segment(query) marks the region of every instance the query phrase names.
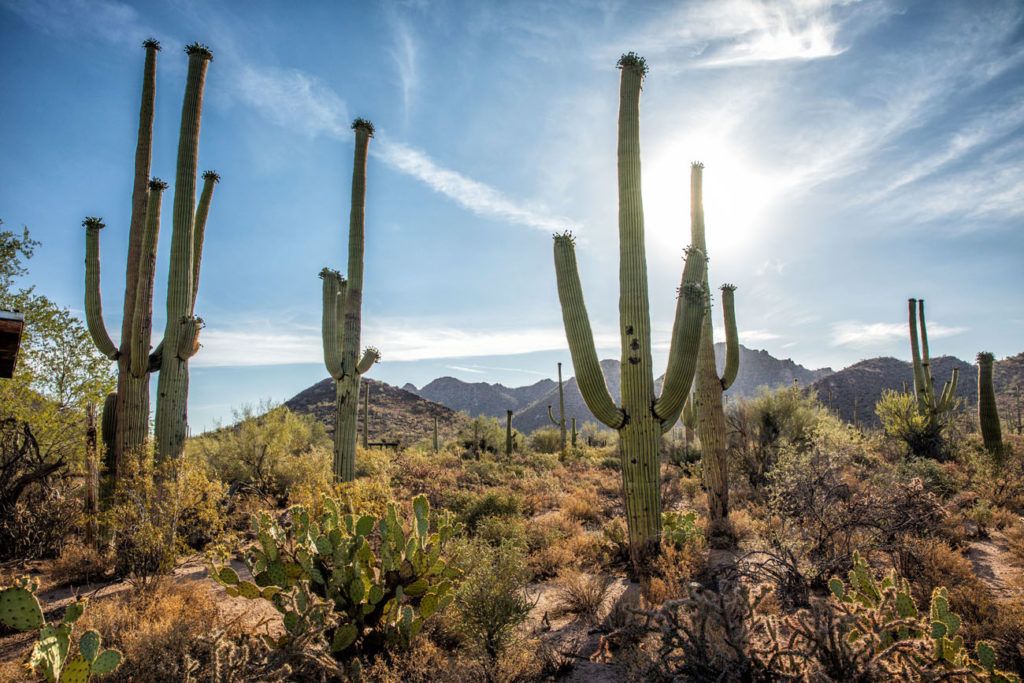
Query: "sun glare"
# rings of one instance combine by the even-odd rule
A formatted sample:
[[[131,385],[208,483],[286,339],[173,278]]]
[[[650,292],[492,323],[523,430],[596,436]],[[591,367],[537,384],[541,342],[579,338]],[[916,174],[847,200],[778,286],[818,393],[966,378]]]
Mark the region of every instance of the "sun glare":
[[[708,248],[711,253],[735,255],[749,248],[756,242],[757,231],[765,226],[760,221],[766,208],[776,199],[782,187],[782,181],[756,168],[739,152],[721,140],[695,136],[675,139],[660,148],[643,172],[643,186],[645,213],[645,225],[652,253],[665,253],[674,257],[680,249],[689,243],[690,211],[689,181],[691,161],[698,160],[705,164],[703,191]]]

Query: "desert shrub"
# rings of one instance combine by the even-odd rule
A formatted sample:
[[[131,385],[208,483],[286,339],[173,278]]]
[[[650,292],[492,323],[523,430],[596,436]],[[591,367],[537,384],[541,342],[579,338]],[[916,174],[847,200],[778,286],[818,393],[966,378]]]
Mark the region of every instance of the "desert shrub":
[[[143,592],[128,591],[100,600],[94,600],[82,620],[82,626],[99,630],[110,646],[116,647],[124,653],[124,662],[120,669],[106,679],[113,683],[137,681],[176,683],[185,679],[190,660],[202,658],[201,639],[219,627],[219,612],[207,586],[194,582],[174,585],[169,582],[158,585],[154,590]]]
[[[264,403],[257,407],[246,406],[234,413],[235,424],[188,440],[185,452],[200,456],[212,466],[218,478],[231,484],[241,483],[253,487],[263,494],[275,497],[281,504],[287,500],[289,486],[296,482],[289,478],[302,470],[293,466],[293,459],[310,457],[315,449],[329,449],[329,441],[322,425],[310,416],[300,416],[281,406]]]
[[[578,431],[578,443],[582,442],[586,446],[598,448],[605,448],[610,446],[614,446],[617,442],[617,432],[607,428],[593,421],[586,421]]]
[[[919,411],[917,399],[914,395],[890,390],[885,392],[875,406],[875,411],[881,422],[883,430],[886,435],[903,443],[909,454],[920,457],[928,457],[942,461],[949,459],[951,450],[943,432],[949,421],[948,415],[941,415],[933,421]]]
[[[380,479],[363,479],[341,483],[333,487],[335,492],[345,503],[347,509],[360,511],[361,514],[367,514],[380,517],[386,513],[388,503],[395,498],[391,487],[387,482]],[[311,506],[311,509],[321,510],[321,503],[330,498],[330,496],[319,495],[315,500],[315,505]]]
[[[940,463],[933,459],[929,458],[911,457],[899,463],[899,477],[905,480],[919,478],[923,483],[925,490],[943,498],[948,498],[954,495],[967,484],[962,478],[957,476],[955,465],[948,463]]]
[[[508,542],[495,546],[478,542],[472,542],[460,550],[461,565],[464,575],[456,593],[455,606],[460,619],[459,628],[473,654],[481,659],[486,670],[491,671],[517,638],[516,630],[525,620],[534,603],[526,593],[530,577],[521,548]]]
[[[612,583],[612,578],[604,574],[586,574],[573,569],[566,569],[559,576],[557,580],[557,591],[555,604],[557,612],[572,614],[590,623],[596,623],[599,611],[603,604]]]
[[[621,462],[619,457],[615,456],[609,456],[601,459],[600,466],[603,468],[617,471],[621,469]]]
[[[571,552],[572,540],[584,533],[581,525],[560,513],[549,513],[540,517],[527,520],[528,565],[536,578],[547,578],[557,575],[563,568],[575,565],[579,559]]]
[[[798,449],[808,447],[819,422],[829,416],[815,397],[795,386],[772,390],[763,390],[754,398],[730,402],[727,418],[729,422],[731,441],[739,468],[751,486],[756,490],[768,485],[768,475],[777,460],[781,446],[787,444]]]
[[[96,548],[86,545],[79,540],[75,539],[65,545],[59,557],[50,565],[49,578],[50,585],[54,587],[72,585],[78,586],[102,580],[111,568],[111,558]]]
[[[462,450],[464,455],[478,457],[481,452],[496,453],[504,453],[505,441],[505,425],[495,417],[481,415],[462,423],[456,435],[456,442]]]
[[[558,453],[561,449],[561,434],[560,429],[553,427],[544,427],[534,430],[529,437],[529,445],[532,450],[543,453]]]
[[[68,480],[70,474],[69,463],[73,454],[63,443],[57,441],[56,446],[40,445],[29,423],[10,418],[0,419],[0,560],[16,558],[21,559],[51,558],[59,555],[64,543],[81,519],[82,506]]]
[[[521,514],[523,506],[521,496],[509,490],[496,489],[472,496],[462,512],[461,517],[470,531],[475,531],[479,521],[487,517],[504,516],[516,516]]]
[[[567,514],[569,518],[583,523],[598,524],[604,517],[601,501],[597,493],[589,489],[578,489],[567,494],[563,499],[562,510]]]
[[[689,545],[679,548],[671,544],[663,546],[661,552],[652,562],[650,575],[643,578],[641,583],[643,595],[650,604],[658,605],[670,600],[680,599],[687,595],[695,579],[703,573],[706,568],[708,553],[703,543]]]
[[[224,532],[226,525],[226,500],[227,486],[218,480],[204,461],[194,457],[184,456],[173,466],[171,475],[163,483],[162,496],[175,506],[176,539],[181,550],[202,550]]]
[[[230,636],[222,629],[201,636],[192,644],[192,652],[185,655],[184,683],[247,683],[254,680],[263,683],[283,683],[293,679],[294,675],[301,672],[295,671],[291,665],[271,649],[263,639],[252,636]]]
[[[248,551],[245,561],[256,583],[242,580],[229,566],[214,568],[210,576],[227,587],[228,594],[269,602],[282,614],[285,632],[276,642],[281,648],[298,653],[309,647],[327,647],[340,660],[364,657],[371,660],[393,648],[408,648],[424,626],[424,622],[445,609],[454,600],[453,581],[460,572],[448,564],[447,544],[461,530],[448,513],[439,514],[431,532],[429,503],[424,495],[412,500],[413,515],[407,525],[399,521],[397,506],[391,502],[384,516],[345,514],[341,500],[325,499],[319,516],[300,506],[289,509],[285,526],[265,513],[253,520],[259,544]]]
[[[685,513],[673,511],[662,512],[662,544],[669,544],[678,549],[694,544],[699,545],[703,544],[703,533],[697,523],[697,512],[691,512]]]
[[[285,458],[279,465],[279,481],[286,492],[289,505],[301,504],[308,505],[320,495],[333,493],[333,452],[327,447],[315,446],[301,456]]]
[[[493,546],[512,545],[525,551],[529,547],[526,520],[520,517],[496,515],[484,517],[478,521],[476,532],[476,538]]]

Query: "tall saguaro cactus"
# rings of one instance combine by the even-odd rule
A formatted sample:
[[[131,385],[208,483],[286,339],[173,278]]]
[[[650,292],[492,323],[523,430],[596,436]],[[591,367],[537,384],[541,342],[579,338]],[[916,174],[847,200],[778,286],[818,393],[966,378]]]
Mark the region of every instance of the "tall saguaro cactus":
[[[621,72],[618,130],[618,175],[620,266],[621,408],[610,396],[597,356],[592,332],[583,297],[571,232],[554,236],[554,256],[560,301],[567,338],[580,391],[592,413],[606,425],[619,431],[619,445],[624,495],[632,561],[638,570],[648,554],[657,550],[661,532],[659,439],[677,420],[693,379],[706,295],[701,283],[705,266],[703,252],[690,248],[682,276],[662,396],[656,398],[654,386],[641,187],[639,135],[639,102],[642,83],[647,70],[645,61],[631,52],[618,61]]]
[[[714,350],[714,336],[709,299],[707,312],[702,322],[692,407],[696,421],[696,429],[701,448],[705,486],[708,492],[709,516],[712,525],[719,527],[727,522],[729,510],[728,453],[727,429],[723,405],[723,394],[737,377],[739,362],[739,352],[734,300],[735,285],[725,284],[721,288],[726,340],[725,366],[722,376],[718,375]],[[691,165],[691,242],[693,247],[706,253],[705,223],[702,198],[703,164],[696,162]],[[705,291],[709,289],[706,269],[702,280]]]
[[[102,423],[109,470],[116,473],[121,466],[125,455],[140,450],[149,434],[149,374],[164,367],[164,355],[174,358],[177,354],[163,354],[164,341],[151,354],[153,290],[163,191],[168,187],[162,180],[148,178],[151,165],[155,87],[157,41],[145,41],[146,54],[137,148],[120,346],[115,346],[104,326],[100,290],[99,231],[105,226],[99,218],[86,218],[86,278],[85,297],[87,324],[96,347],[109,358],[118,362],[118,390],[104,404]],[[195,195],[200,116],[206,67],[213,54],[203,46],[196,44],[188,46],[189,64],[179,141],[168,309],[170,313],[172,289],[175,296],[175,311],[183,307],[191,317],[195,302],[203,237],[217,174],[207,171],[198,207]],[[161,399],[169,392],[161,391],[158,400],[158,424],[166,425],[170,419],[181,420],[184,435],[184,406],[187,395],[187,368],[184,382],[172,383],[174,408],[165,404],[161,420]],[[158,452],[163,455],[179,454],[182,450],[160,449],[158,432]],[[180,303],[182,287],[187,289],[187,306]],[[193,335],[191,349],[197,349]],[[187,254],[182,242],[188,240]]]
[[[216,173],[208,172],[203,175],[204,187],[197,206],[197,177],[202,108],[206,75],[212,52],[203,45],[193,44],[186,47],[189,58],[185,92],[182,108],[173,204],[171,250],[166,303],[166,320],[163,340],[154,354],[159,364],[155,421],[156,454],[159,460],[178,458],[183,452],[187,430],[187,401],[189,385],[188,361],[199,350],[199,334],[204,322],[194,313],[206,221],[214,185],[219,179]]]
[[[359,358],[363,274],[364,234],[367,154],[369,141],[375,129],[369,121],[357,118],[352,125],[355,135],[355,146],[348,249],[348,265],[347,280],[339,272],[324,268],[319,275],[323,280],[323,306],[322,329],[325,364],[336,385],[336,420],[334,436],[334,476],[337,481],[350,481],[354,478],[356,445],[356,416],[361,375],[368,371],[380,358],[379,351],[368,347]]]
[[[989,352],[981,352],[977,354],[978,372],[978,382],[977,391],[979,423],[985,448],[996,458],[1001,458],[1003,447],[1000,422],[993,383],[993,371],[994,355]]]
[[[937,398],[932,374],[923,299],[916,300],[912,298],[908,300],[908,317],[913,368],[914,389],[917,400],[919,413],[927,419],[929,427],[936,432],[940,429],[944,415],[952,410],[955,404],[955,394],[958,381],[959,370],[954,367],[949,381],[945,382],[941,393]]]
[[[566,422],[564,404],[564,396],[562,374],[562,362],[557,362],[558,374],[559,415],[559,417],[556,421],[550,404],[547,409],[549,420],[556,426],[560,428],[560,446],[563,453],[566,451]]]

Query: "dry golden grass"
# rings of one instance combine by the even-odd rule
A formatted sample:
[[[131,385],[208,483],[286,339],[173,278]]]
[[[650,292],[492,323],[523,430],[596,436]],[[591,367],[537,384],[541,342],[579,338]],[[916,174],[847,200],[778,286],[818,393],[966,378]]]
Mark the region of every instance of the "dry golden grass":
[[[569,568],[560,574],[557,581],[556,609],[559,613],[572,614],[590,623],[597,623],[598,615],[610,588],[613,580],[609,575],[599,574],[589,575]]]

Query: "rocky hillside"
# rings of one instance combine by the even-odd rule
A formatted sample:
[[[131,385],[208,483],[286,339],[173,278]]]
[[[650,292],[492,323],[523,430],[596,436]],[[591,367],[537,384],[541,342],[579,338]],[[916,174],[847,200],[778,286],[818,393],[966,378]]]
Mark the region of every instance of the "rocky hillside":
[[[462,418],[457,412],[443,405],[429,401],[403,389],[372,379],[364,378],[361,385],[364,392],[366,385],[370,386],[369,441],[398,441],[404,446],[432,436],[434,416],[438,418],[439,436],[442,441],[453,438]],[[334,426],[335,392],[334,382],[328,378],[304,390],[284,403],[293,412],[312,415],[325,424],[329,433],[333,433]],[[361,396],[358,414],[358,428],[361,436],[363,417],[363,402]]]
[[[503,385],[484,382],[469,383],[455,378],[446,376],[434,380],[418,390],[411,384],[404,385],[407,390],[425,399],[444,405],[457,411],[463,411],[473,416],[482,415],[504,418],[508,409],[518,411],[531,405],[557,387],[557,383],[550,379],[544,379],[527,386],[512,388]]]
[[[842,419],[866,426],[877,427],[879,422],[873,408],[885,390],[913,391],[913,372],[911,363],[889,357],[883,357],[861,361],[814,383],[813,388],[824,405],[831,406]],[[1016,424],[1016,405],[1015,386],[1024,390],[1024,353],[996,361],[994,369],[994,381],[1002,417],[1007,424]],[[955,367],[961,372],[956,393],[963,409],[972,409],[976,402],[977,383],[977,370],[975,365],[951,356],[932,358],[932,374],[938,391],[949,378]]]

